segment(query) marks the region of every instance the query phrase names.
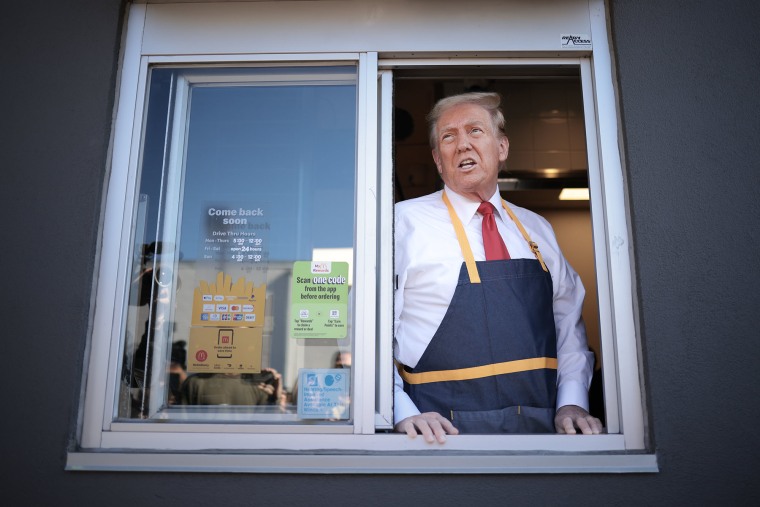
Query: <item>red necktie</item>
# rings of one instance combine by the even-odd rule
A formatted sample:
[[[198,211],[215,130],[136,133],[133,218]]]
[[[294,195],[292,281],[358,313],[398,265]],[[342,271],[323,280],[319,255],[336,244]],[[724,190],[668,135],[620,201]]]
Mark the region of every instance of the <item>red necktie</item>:
[[[494,215],[494,207],[490,202],[484,201],[479,205],[478,212],[483,216],[482,225],[482,231],[486,260],[496,260],[511,259],[505,244],[498,231]]]

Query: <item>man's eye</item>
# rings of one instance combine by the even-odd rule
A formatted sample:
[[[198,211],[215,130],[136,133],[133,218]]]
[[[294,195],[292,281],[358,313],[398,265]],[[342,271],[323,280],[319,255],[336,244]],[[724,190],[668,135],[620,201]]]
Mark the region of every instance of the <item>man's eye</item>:
[[[441,141],[443,142],[447,142],[452,140],[453,139],[453,135],[449,134],[445,134],[441,137]]]
[[[471,131],[473,133],[482,133],[483,131],[482,129],[478,127],[474,127]]]

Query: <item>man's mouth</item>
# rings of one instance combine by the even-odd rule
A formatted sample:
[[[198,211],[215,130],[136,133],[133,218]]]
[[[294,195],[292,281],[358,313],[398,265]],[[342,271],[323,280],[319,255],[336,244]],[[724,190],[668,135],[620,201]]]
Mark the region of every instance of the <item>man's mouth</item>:
[[[473,159],[469,158],[465,159],[459,163],[458,167],[462,169],[469,169],[473,167],[476,163]]]

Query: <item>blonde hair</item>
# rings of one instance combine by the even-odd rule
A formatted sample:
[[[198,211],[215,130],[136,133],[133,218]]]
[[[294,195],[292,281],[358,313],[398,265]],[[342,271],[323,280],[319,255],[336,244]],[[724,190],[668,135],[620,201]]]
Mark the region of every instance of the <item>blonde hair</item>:
[[[506,136],[505,129],[505,119],[499,107],[501,102],[501,97],[498,93],[492,92],[471,92],[447,97],[442,99],[437,102],[426,118],[428,122],[429,134],[429,141],[432,149],[437,149],[437,134],[436,130],[438,119],[448,110],[454,107],[464,104],[472,104],[477,105],[485,109],[489,114],[495,131],[502,136]]]

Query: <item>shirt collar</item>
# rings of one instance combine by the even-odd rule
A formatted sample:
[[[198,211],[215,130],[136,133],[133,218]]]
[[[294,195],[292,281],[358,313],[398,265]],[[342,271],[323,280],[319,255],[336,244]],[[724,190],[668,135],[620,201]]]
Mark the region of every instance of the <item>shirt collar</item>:
[[[471,201],[462,196],[454,191],[449,187],[444,185],[446,193],[457,215],[464,225],[469,223],[476,214],[480,203]],[[504,213],[505,213],[501,203],[501,197],[497,186],[489,200],[494,206],[503,221],[505,220]]]

